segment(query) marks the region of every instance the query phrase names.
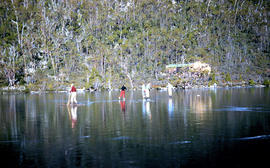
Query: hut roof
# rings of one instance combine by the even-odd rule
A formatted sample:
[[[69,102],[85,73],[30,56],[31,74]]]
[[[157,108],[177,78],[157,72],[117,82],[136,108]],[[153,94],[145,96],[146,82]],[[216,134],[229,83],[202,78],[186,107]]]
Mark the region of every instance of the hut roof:
[[[165,66],[167,67],[165,68],[181,68],[190,66],[192,64],[170,64]]]

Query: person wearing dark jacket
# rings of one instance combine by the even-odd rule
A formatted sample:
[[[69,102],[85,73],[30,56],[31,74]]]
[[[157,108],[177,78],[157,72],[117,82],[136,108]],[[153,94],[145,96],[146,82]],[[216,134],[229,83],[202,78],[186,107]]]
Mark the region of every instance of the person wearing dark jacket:
[[[121,88],[121,92],[119,98],[120,100],[121,98],[122,96],[124,101],[125,99],[125,91],[127,88],[123,85]]]

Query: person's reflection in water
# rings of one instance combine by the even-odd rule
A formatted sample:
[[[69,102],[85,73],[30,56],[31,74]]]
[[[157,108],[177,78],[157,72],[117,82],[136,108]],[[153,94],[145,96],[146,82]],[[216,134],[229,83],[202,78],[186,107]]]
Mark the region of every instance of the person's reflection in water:
[[[174,116],[173,115],[174,107],[172,98],[169,98],[168,103],[168,112],[170,117]]]
[[[151,118],[151,113],[150,102],[146,100],[143,100],[142,106],[142,110],[145,116],[146,115],[150,120]]]
[[[75,105],[71,105],[73,106],[67,106],[69,114],[69,118],[70,118],[72,124],[72,128],[74,128],[76,124],[77,120],[77,106]]]
[[[122,113],[124,118],[125,118],[126,107],[125,104],[125,100],[121,100],[120,102],[119,100],[120,104]]]

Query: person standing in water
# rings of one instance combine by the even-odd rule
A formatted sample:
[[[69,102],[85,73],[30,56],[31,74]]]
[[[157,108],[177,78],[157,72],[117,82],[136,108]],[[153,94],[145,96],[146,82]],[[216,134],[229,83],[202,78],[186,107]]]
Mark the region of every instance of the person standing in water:
[[[71,83],[70,97],[70,102],[69,100],[68,104],[75,104],[73,103],[77,104],[76,95],[76,89],[74,85],[72,84]]]
[[[143,100],[145,97],[145,87],[146,87],[144,83],[142,86],[142,94]]]
[[[167,89],[169,97],[172,97],[172,93],[173,85],[169,83],[168,82]]]
[[[120,100],[121,98],[122,96],[124,101],[125,99],[125,91],[127,88],[123,85],[121,88],[121,92],[119,98]]]
[[[150,93],[151,83],[148,83],[145,87],[145,99],[150,99]]]

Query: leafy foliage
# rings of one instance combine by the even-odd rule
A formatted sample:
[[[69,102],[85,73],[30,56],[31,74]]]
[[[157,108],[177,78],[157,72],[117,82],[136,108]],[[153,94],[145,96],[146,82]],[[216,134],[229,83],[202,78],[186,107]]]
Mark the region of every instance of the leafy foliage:
[[[269,87],[270,85],[270,80],[266,80],[268,79],[264,80],[263,85],[266,85],[264,86]]]
[[[269,26],[269,2],[244,0],[232,1],[156,1],[152,0],[102,1],[53,1],[47,0],[29,1],[0,1],[0,38],[1,71],[7,69],[16,72],[16,82],[24,79],[26,83],[36,83],[43,79],[26,80],[30,77],[34,78],[40,71],[47,75],[62,79],[64,75],[66,81],[78,79],[84,77],[87,82],[86,86],[92,86],[98,78],[100,82],[112,81],[116,83],[120,81],[108,80],[108,73],[111,79],[117,79],[122,76],[132,83],[136,79],[146,76],[157,79],[159,74],[164,68],[166,64],[175,63],[187,63],[199,60],[206,62],[225,72],[232,73],[236,71],[240,73],[246,74],[247,67],[251,69],[257,68],[264,72],[270,65]],[[6,83],[5,74],[1,74],[0,83]],[[229,76],[225,79],[230,82]]]

